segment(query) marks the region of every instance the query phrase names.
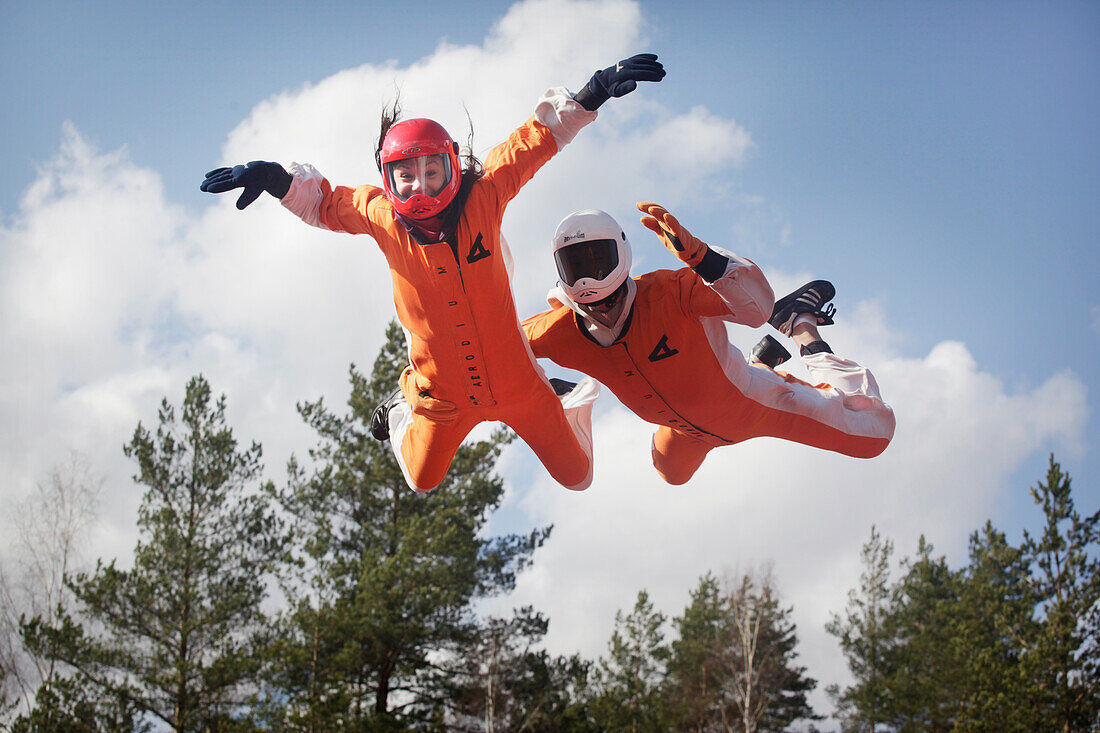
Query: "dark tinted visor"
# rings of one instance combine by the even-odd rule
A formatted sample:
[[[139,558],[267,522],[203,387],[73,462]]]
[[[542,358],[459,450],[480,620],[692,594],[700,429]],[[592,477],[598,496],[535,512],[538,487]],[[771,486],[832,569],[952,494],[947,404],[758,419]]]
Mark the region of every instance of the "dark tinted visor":
[[[555,258],[560,278],[567,286],[573,286],[580,278],[591,278],[598,281],[607,277],[618,266],[617,243],[612,239],[600,239],[581,242],[564,247],[555,252]]]

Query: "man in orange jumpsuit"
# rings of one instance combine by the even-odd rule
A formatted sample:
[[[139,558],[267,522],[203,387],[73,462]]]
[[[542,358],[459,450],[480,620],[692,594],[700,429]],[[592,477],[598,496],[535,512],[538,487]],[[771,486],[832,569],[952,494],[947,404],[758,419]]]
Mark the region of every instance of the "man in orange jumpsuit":
[[[659,426],[652,439],[654,467],[669,484],[687,483],[712,448],[767,435],[857,457],[880,455],[892,438],[896,420],[890,407],[883,402],[873,375],[862,366],[834,355],[818,333],[818,326],[831,324],[835,308],[826,305],[835,292],[827,281],[814,281],[775,303],[772,290],[760,269],[751,261],[698,241],[663,206],[639,202],[643,222],[687,267],[676,270],[660,270],[630,279],[630,245],[621,227],[605,212],[590,210],[569,215],[559,226],[553,243],[560,281],[548,296],[552,309],[522,322],[536,356],[585,373],[610,388],[626,407],[645,420]],[[768,335],[754,350],[750,364],[727,339],[726,321],[756,328],[767,322],[795,340],[816,387],[773,369],[791,356],[780,343]]]
[[[414,396],[423,408],[414,412],[403,398],[392,401],[381,414],[380,433],[389,438],[408,484],[419,493],[433,490],[443,479],[458,448],[471,429],[481,421],[502,421],[529,444],[555,480],[570,489],[585,489],[591,482],[590,410],[599,388],[588,383],[559,399],[534,358],[518,322],[510,282],[511,258],[500,228],[505,207],[532,175],[598,115],[595,110],[607,99],[631,92],[639,81],[659,81],[666,74],[654,54],[640,54],[596,73],[575,97],[562,86],[548,90],[537,103],[534,115],[487,155],[483,169],[468,155],[465,170],[460,168],[457,145],[439,124],[422,118],[397,122],[397,109],[384,117],[376,157],[384,186],[333,187],[313,166],[293,164],[289,173],[278,163],[257,162],[209,172],[200,189],[215,193],[245,188],[236,206],[243,209],[265,191],[281,199],[284,206],[311,225],[334,231],[369,235],[376,241],[390,265],[396,311],[409,339],[410,366],[401,377],[402,397]],[[432,400],[457,407],[442,412],[431,409]]]

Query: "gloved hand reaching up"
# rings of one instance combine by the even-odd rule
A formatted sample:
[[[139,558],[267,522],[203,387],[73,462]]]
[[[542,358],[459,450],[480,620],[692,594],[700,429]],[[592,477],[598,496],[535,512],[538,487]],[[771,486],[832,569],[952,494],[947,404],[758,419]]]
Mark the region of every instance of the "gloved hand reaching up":
[[[637,86],[638,81],[658,82],[667,74],[655,54],[638,54],[602,70],[596,71],[584,88],[574,96],[575,100],[588,110],[592,112],[611,97],[621,97],[633,91]]]
[[[279,199],[283,198],[289,190],[293,178],[279,163],[260,161],[253,161],[245,165],[238,165],[231,168],[223,167],[208,172],[200,186],[200,190],[212,193],[220,193],[239,188],[245,188],[235,204],[241,211],[257,199],[261,193],[265,191]]]
[[[695,237],[683,227],[673,215],[660,205],[649,202],[638,202],[637,209],[646,215],[641,218],[641,223],[656,234],[668,250],[684,263],[691,267],[698,266],[709,249],[707,245]]]

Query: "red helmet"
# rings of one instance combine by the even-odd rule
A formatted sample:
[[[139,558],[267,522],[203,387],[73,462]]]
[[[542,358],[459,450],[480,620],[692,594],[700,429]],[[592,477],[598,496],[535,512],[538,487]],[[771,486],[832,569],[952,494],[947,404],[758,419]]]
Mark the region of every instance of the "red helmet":
[[[458,146],[441,125],[430,119],[418,118],[397,122],[387,131],[379,155],[384,186],[387,196],[399,214],[412,219],[422,220],[439,215],[455,198],[461,183],[461,170],[458,158]]]

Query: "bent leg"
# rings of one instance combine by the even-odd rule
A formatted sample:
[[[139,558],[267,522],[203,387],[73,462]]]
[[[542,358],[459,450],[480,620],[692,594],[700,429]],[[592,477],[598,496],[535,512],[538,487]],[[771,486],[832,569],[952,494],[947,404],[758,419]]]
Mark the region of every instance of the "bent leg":
[[[407,484],[417,493],[425,493],[433,490],[442,482],[460,445],[479,419],[461,412],[454,422],[446,424],[438,423],[413,413],[407,402],[400,401],[391,408],[389,418],[391,446]]]
[[[776,437],[860,458],[872,458],[882,453],[892,438],[896,424],[893,411],[882,399],[873,375],[864,367],[830,353],[823,352],[802,356],[807,369],[818,384],[811,385],[794,377],[761,365],[750,365],[752,375],[745,395],[764,408],[753,421],[731,438],[731,442],[765,436]]]
[[[591,413],[593,404],[599,392],[599,385],[590,378],[585,378],[570,392],[559,399],[549,388],[542,390],[520,408],[511,411],[504,420],[531,448],[552,477],[565,488],[576,491],[586,490],[591,484],[593,476]]]
[[[872,449],[872,457],[881,454],[892,438],[896,427],[896,418],[892,409],[883,400],[876,380],[870,370],[853,361],[839,357],[831,353],[817,353],[803,357],[803,361],[813,379],[829,384],[843,396],[842,400],[846,425],[851,425],[854,432],[873,439],[878,439],[877,449]]]
[[[667,426],[661,426],[653,435],[651,446],[653,465],[662,478],[671,485],[681,485],[687,482],[700,467],[706,456],[713,447],[695,438]]]

